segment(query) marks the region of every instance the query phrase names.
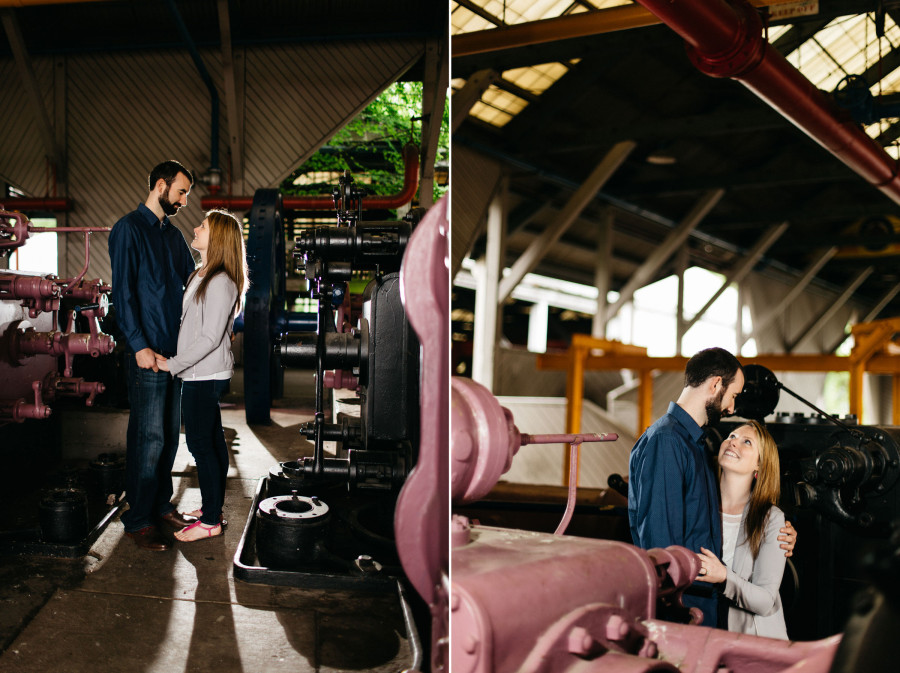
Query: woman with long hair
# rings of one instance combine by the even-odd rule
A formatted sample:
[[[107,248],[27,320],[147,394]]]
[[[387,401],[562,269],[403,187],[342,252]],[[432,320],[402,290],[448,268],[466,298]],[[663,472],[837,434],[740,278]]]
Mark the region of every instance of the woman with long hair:
[[[189,279],[184,293],[181,324],[175,357],[159,360],[158,367],[183,380],[182,411],[187,445],[195,460],[202,499],[202,508],[193,514],[200,518],[174,535],[178,540],[187,542],[221,535],[224,523],[222,510],[229,461],[222,423],[219,401],[233,375],[233,355],[231,351],[233,320],[239,314],[249,284],[244,241],[240,222],[228,212],[212,209],[194,232],[192,247],[201,254],[201,264]]]
[[[780,466],[776,442],[762,424],[756,421],[749,421],[732,431],[722,443],[718,454],[719,478],[723,527],[723,553],[721,562],[711,551],[701,547],[699,580],[723,585],[722,594],[728,601],[728,630],[776,638],[788,639],[779,591],[786,560],[777,537],[785,522],[784,513],[776,506],[780,496]]]

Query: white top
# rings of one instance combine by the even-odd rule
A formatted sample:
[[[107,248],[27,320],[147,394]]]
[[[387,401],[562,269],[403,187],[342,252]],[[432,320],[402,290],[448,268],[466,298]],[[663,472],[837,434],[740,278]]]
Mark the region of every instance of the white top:
[[[743,516],[742,514],[730,514],[722,513],[723,545],[723,551],[722,560],[725,566],[731,568],[734,557],[734,554]]]
[[[765,529],[758,556],[754,560],[741,523],[732,561],[730,562],[723,594],[731,603],[728,613],[728,630],[773,638],[788,639],[779,589],[783,576],[786,559],[778,541],[779,529],[784,526],[784,513],[777,507],[771,506],[765,524]],[[742,516],[746,516],[749,507],[748,503]]]

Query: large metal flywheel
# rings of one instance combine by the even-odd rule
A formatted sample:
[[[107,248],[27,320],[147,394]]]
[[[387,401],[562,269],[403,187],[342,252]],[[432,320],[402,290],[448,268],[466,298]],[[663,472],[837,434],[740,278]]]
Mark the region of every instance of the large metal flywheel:
[[[250,424],[270,423],[270,411],[272,400],[282,396],[284,376],[276,346],[277,335],[277,319],[286,312],[286,292],[285,247],[281,192],[274,189],[263,189],[255,193],[250,214],[247,249],[250,284],[246,299],[244,337],[244,391],[246,420]]]

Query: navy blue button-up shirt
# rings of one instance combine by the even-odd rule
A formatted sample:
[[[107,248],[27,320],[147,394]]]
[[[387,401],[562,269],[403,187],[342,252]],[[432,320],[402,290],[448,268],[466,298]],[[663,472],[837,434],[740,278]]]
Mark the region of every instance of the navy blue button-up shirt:
[[[138,208],[120,219],[110,233],[108,244],[112,268],[112,300],[115,307],[118,327],[124,338],[129,351],[135,353],[147,347],[167,357],[174,355],[176,351],[184,288],[188,278],[195,268],[195,261],[181,231],[170,223],[166,216],[161,223],[152,211],[143,203]]]
[[[712,551],[720,558],[722,553],[722,530],[716,479],[707,462],[703,431],[684,409],[672,401],[666,415],[655,422],[639,439],[632,451],[629,462],[628,510],[629,522],[634,544],[645,549],[679,545],[698,553],[701,546]],[[685,594],[684,605],[700,607],[704,613],[704,626],[716,626],[716,596],[694,596]],[[697,582],[698,590],[710,589],[710,584]]]

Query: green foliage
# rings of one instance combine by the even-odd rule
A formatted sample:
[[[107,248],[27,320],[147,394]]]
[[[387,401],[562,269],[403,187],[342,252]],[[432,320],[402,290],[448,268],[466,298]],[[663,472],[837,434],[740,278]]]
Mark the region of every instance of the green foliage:
[[[356,182],[365,187],[371,195],[385,195],[397,193],[402,189],[404,172],[402,149],[406,143],[420,144],[421,130],[422,82],[397,82],[383,92],[356,117],[334,135],[330,141],[291,174],[281,185],[282,193],[292,195],[327,195],[338,182],[338,175],[348,169]],[[447,163],[449,156],[449,105],[445,105],[441,128],[437,161]],[[327,180],[310,182],[309,178],[315,173],[325,173]],[[439,198],[448,188],[435,185],[434,198]],[[306,184],[295,184],[302,176],[307,176]]]

